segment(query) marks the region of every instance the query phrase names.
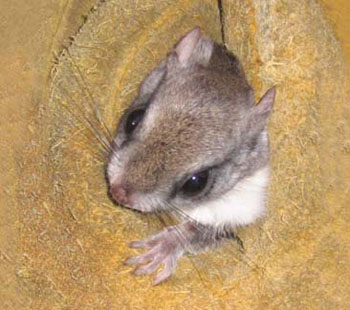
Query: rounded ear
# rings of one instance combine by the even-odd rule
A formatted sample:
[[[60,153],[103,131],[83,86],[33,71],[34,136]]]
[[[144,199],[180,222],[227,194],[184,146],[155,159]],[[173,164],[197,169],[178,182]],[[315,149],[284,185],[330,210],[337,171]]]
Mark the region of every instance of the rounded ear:
[[[253,121],[254,127],[258,130],[265,127],[272,110],[274,104],[276,92],[276,88],[272,87],[265,93],[258,103],[258,104],[253,106],[251,115]]]
[[[273,107],[275,100],[276,92],[276,88],[275,86],[271,88],[270,88],[263,96],[258,103],[254,108],[255,112],[254,110],[255,115],[265,116],[267,119]]]
[[[150,72],[148,76],[144,79],[139,88],[139,95],[143,95],[152,94],[158,86],[165,75],[166,73],[166,63],[167,62],[163,61],[157,67]]]
[[[177,44],[175,48],[175,51],[177,55],[179,62],[184,66],[186,65],[189,59],[198,43],[202,36],[201,29],[198,27],[196,27],[193,29],[184,36]]]

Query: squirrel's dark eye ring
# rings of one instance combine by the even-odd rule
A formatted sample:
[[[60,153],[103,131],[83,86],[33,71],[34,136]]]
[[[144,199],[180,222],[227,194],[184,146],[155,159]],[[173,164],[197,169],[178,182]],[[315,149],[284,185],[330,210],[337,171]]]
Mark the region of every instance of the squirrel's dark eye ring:
[[[132,112],[131,112],[127,118],[125,126],[125,131],[127,135],[130,135],[136,128],[142,120],[145,112],[145,110],[140,109]]]
[[[208,182],[209,176],[209,170],[207,170],[200,172],[196,173],[189,177],[182,187],[181,190],[184,195],[189,196],[194,196],[200,194],[205,188]]]

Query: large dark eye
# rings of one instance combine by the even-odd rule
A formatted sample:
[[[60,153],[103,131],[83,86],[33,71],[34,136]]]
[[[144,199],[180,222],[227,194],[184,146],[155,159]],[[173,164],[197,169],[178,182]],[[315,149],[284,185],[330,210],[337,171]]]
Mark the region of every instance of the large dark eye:
[[[183,193],[184,194],[188,196],[193,196],[198,194],[203,191],[207,184],[209,176],[209,172],[210,171],[206,170],[192,175],[184,184],[181,189]]]
[[[126,134],[130,134],[134,131],[141,121],[145,112],[146,111],[139,109],[141,110],[136,110],[130,113],[128,117],[127,118],[125,128]]]

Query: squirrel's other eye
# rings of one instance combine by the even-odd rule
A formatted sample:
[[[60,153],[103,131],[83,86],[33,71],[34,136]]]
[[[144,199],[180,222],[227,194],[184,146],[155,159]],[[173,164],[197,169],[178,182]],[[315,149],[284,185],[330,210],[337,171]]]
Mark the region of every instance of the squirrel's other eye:
[[[181,190],[186,196],[194,196],[202,192],[206,186],[208,182],[209,176],[209,172],[210,171],[206,170],[201,172],[193,174],[193,175],[189,177],[182,187]]]
[[[143,116],[144,116],[145,110],[143,110],[139,109],[132,112],[131,112],[127,118],[125,126],[125,131],[127,135],[130,135],[136,128],[142,120]]]

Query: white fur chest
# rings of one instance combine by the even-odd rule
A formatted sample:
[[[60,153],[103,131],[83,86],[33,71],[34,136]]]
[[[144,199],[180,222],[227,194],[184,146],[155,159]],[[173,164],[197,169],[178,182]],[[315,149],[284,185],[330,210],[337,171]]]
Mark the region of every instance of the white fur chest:
[[[251,176],[237,183],[234,188],[224,194],[221,198],[214,201],[210,201],[193,210],[185,211],[189,216],[200,223],[205,225],[220,226],[220,227],[225,225],[234,226],[246,225],[252,223],[261,216],[263,215],[265,208],[266,191],[269,179],[269,167],[267,166],[256,172]]]

